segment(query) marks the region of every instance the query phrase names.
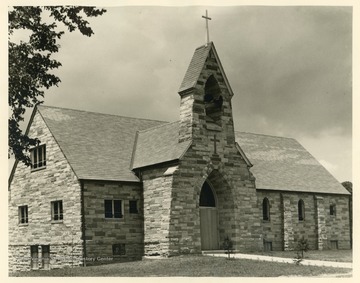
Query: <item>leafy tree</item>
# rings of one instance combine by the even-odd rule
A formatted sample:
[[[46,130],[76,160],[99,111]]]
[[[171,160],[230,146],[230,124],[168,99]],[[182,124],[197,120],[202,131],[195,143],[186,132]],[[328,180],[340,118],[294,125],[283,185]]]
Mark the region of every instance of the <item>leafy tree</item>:
[[[39,143],[41,141],[26,136],[19,127],[19,122],[23,121],[26,108],[30,108],[42,103],[45,90],[60,83],[60,78],[51,73],[51,70],[59,68],[62,64],[58,61],[51,58],[53,54],[59,51],[60,46],[57,42],[65,32],[58,30],[57,23],[63,23],[69,32],[79,30],[82,34],[90,37],[94,33],[86,18],[99,16],[107,11],[104,9],[97,9],[93,7],[67,6],[47,6],[43,7],[35,6],[17,6],[10,9],[8,15],[8,25],[9,77],[8,102],[11,110],[11,114],[8,123],[9,136],[8,157],[14,155],[16,159],[30,166],[30,159],[26,153],[30,147]],[[11,41],[12,36],[16,30],[27,30],[30,34],[27,42],[21,41],[17,43]],[[45,14],[45,10],[49,14],[50,24],[48,20],[44,22]]]
[[[342,185],[352,194],[352,186],[353,188],[352,182],[348,181],[344,181],[343,183],[342,181]]]

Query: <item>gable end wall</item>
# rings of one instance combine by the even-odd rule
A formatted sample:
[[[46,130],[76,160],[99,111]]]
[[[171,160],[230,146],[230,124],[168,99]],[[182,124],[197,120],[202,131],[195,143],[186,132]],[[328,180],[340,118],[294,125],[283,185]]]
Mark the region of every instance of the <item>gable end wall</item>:
[[[41,245],[50,245],[50,268],[56,268],[82,264],[83,251],[81,235],[81,200],[80,185],[73,171],[38,111],[37,110],[29,131],[29,137],[38,137],[42,144],[46,144],[46,155],[47,163],[46,168],[31,172],[30,168],[19,162],[13,176],[9,192],[8,224],[9,228],[9,271],[30,270],[30,245],[37,245],[39,249],[39,261],[38,268],[42,269],[41,254]],[[51,220],[51,201],[63,200],[64,221],[56,223]],[[28,224],[19,224],[18,206],[28,205]]]

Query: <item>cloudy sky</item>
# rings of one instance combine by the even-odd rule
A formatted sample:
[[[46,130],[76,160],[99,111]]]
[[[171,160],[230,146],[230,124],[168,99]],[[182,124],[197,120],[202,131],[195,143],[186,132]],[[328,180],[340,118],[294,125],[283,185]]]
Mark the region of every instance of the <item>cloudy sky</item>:
[[[234,93],[232,104],[236,130],[249,132],[283,136],[295,138],[333,174],[339,181],[352,180],[351,164],[352,160],[352,7],[315,7],[233,6],[229,7],[197,6],[183,7],[139,6],[135,7],[106,7],[108,13],[89,21],[95,33],[90,39],[76,32],[64,35],[60,42],[61,48],[56,57],[63,65],[56,73],[62,81],[59,87],[50,89],[45,95],[45,105],[49,105],[135,117],[171,121],[179,120],[179,96],[177,92],[195,49],[206,42],[205,20],[201,18],[207,8],[210,18],[210,40],[213,41]]]

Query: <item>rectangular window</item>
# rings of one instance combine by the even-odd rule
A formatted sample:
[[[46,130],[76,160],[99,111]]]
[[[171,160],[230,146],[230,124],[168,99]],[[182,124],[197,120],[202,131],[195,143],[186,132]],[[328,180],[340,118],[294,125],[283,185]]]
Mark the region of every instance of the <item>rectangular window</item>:
[[[51,202],[52,216],[52,220],[56,221],[63,220],[63,205],[61,200],[59,201],[55,201]]]
[[[335,204],[331,204],[330,207],[330,215],[335,216],[336,216],[336,205]]]
[[[136,200],[130,200],[129,203],[129,213],[132,214],[137,214],[138,212],[138,201]]]
[[[126,244],[114,244],[112,245],[113,255],[117,256],[115,255],[121,256],[119,255],[124,255],[126,254],[125,245]]]
[[[28,223],[28,206],[26,205],[24,206],[20,206],[19,209],[19,223],[22,224]]]
[[[338,248],[338,241],[336,240],[331,240],[330,242],[330,246],[332,250],[337,250]]]
[[[264,251],[272,251],[272,242],[270,241],[264,241]]]
[[[43,245],[42,248],[42,265],[43,269],[44,269],[48,270],[50,266],[50,246],[48,245]]]
[[[44,144],[45,145],[41,145],[30,150],[31,166],[31,168],[32,170],[41,168],[46,167],[46,145]]]
[[[104,200],[105,216],[105,218],[122,218],[123,216],[122,205],[122,201],[120,200]]]
[[[31,268],[34,269],[38,269],[38,246],[36,245],[32,245],[34,246],[30,246],[31,256]]]

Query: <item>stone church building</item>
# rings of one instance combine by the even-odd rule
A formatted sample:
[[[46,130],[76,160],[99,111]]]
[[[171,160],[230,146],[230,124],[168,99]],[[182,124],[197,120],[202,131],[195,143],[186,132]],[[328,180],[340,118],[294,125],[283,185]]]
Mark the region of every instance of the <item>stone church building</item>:
[[[196,49],[178,92],[180,96],[180,121],[171,123],[38,105],[34,110],[26,132],[31,136],[39,138],[41,143],[30,151],[32,166],[28,167],[19,162],[15,163],[9,181],[9,270],[45,269],[135,259],[145,256],[169,256],[221,249],[226,236],[233,241],[235,251],[242,252],[273,250],[293,250],[301,236],[307,239],[311,249],[350,249],[349,193],[329,172],[294,139],[234,131],[231,99],[234,94],[230,86],[214,45],[210,43]]]

